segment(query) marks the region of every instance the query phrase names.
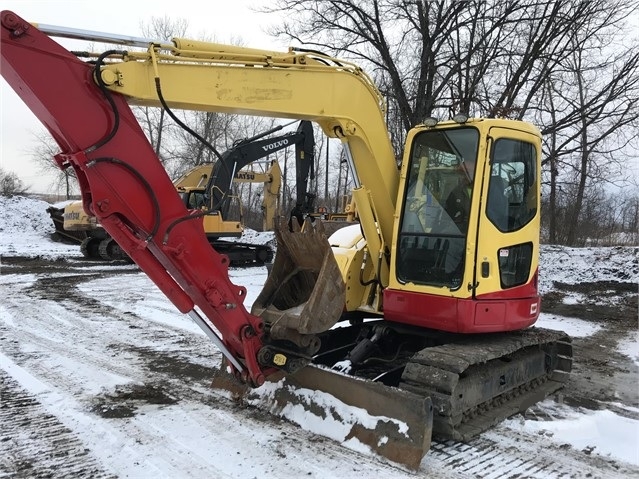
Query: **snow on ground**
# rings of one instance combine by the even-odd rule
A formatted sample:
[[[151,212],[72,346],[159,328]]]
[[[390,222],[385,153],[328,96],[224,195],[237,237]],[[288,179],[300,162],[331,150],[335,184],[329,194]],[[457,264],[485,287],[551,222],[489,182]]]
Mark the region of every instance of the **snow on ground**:
[[[260,232],[253,230],[249,228],[245,228],[243,232],[242,237],[237,240],[240,241],[251,244],[257,244],[259,245],[274,241],[275,237],[274,232]]]
[[[566,317],[541,312],[536,325],[540,327],[555,330],[563,331],[573,338],[590,336],[601,329],[599,325],[576,318]]]
[[[0,343],[0,369],[62,419],[66,427],[82,436],[99,461],[120,477],[237,477],[293,477],[301,474],[311,477],[411,477],[403,471],[377,464],[370,467],[365,461],[366,453],[359,444],[343,444],[365,455],[353,456],[321,443],[317,452],[307,443],[309,436],[299,435],[285,443],[282,450],[250,453],[255,449],[271,449],[280,442],[279,429],[256,430],[241,412],[210,409],[195,401],[181,401],[177,407],[149,408],[122,429],[105,429],[102,421],[86,411],[85,406],[13,360],[4,351],[5,343]],[[639,411],[626,405],[610,404],[610,408],[596,411],[572,407],[547,399],[533,410],[543,412],[544,417],[516,416],[483,435],[479,442],[462,449],[468,457],[479,447],[519,450],[536,437],[560,454],[573,448],[639,468]],[[554,290],[554,283],[577,284],[586,282],[613,281],[638,284],[639,280],[638,247],[572,248],[545,245],[541,248],[540,289],[543,294]],[[0,257],[37,256],[48,259],[80,259],[79,246],[53,242],[49,237],[54,230],[45,202],[21,197],[0,198]],[[179,315],[142,273],[136,273],[122,290],[107,278],[97,278],[78,286],[78,290],[88,296],[94,291],[101,291],[101,301],[114,310],[144,318],[156,324],[160,331],[177,329],[190,336],[203,336],[195,325]],[[80,384],[85,393],[128,383],[139,383],[140,379],[121,361],[105,372],[92,371],[90,359],[86,368],[74,359],[61,355],[53,365],[73,384]],[[424,459],[419,476],[446,477],[499,477],[499,463],[469,466],[460,474],[450,465],[459,461],[446,444],[434,444],[432,452]],[[542,313],[538,326],[565,331],[574,338],[589,337],[602,329],[596,322]],[[247,288],[247,308],[256,297],[267,273],[250,269],[230,270],[232,281]],[[639,333],[635,331],[619,343],[618,349],[639,365]],[[3,303],[0,307],[0,324],[15,328],[23,323]],[[331,424],[325,422],[307,428],[335,438],[338,442],[344,440]],[[72,323],[63,310],[55,311],[51,305],[49,312],[58,321]],[[166,457],[158,457],[155,449],[163,450],[164,442],[178,450]],[[246,241],[261,241],[272,235],[248,231]],[[8,288],[18,281],[15,275],[0,276],[0,284]],[[63,348],[68,339],[51,334],[46,340]],[[544,472],[535,472],[523,467],[519,477],[546,477]],[[30,288],[30,279],[23,276],[19,288]],[[581,300],[576,293],[563,299],[568,303]],[[147,340],[161,349],[161,337]],[[294,422],[303,422],[293,410],[290,419]],[[194,357],[192,361],[204,363],[210,360]],[[616,408],[630,413],[617,415]],[[30,344],[25,344],[22,349],[29,353]],[[150,441],[142,445],[135,437]],[[574,477],[582,477],[582,473],[575,469]],[[211,474],[211,464],[216,464],[215,474]],[[153,434],[157,434],[159,443],[154,443]],[[94,266],[85,265],[89,274]],[[209,424],[222,424],[222,429]]]
[[[540,272],[539,291],[544,294],[554,289],[553,283],[557,282],[569,284],[603,281],[616,281],[635,284],[639,283],[639,248],[630,246],[575,248],[553,245],[542,245],[540,253]],[[578,302],[578,297],[573,300]]]
[[[639,331],[634,331],[625,339],[620,342],[618,346],[619,350],[631,358],[638,367],[639,365]]]
[[[78,246],[64,244],[50,241],[50,236],[55,230],[52,220],[46,211],[51,205],[44,201],[17,196],[9,198],[0,196],[0,240],[0,256],[38,256],[51,259],[65,258],[70,255],[80,257],[81,253]]]
[[[618,459],[632,464],[639,465],[639,430],[637,421],[617,414],[609,410],[592,411],[583,409],[577,410],[550,400],[545,400],[540,406],[548,417],[543,420],[526,420],[522,416],[504,421],[500,426],[524,431],[542,436],[560,449],[570,446],[577,450],[588,450],[592,453]],[[601,438],[610,438],[610,441],[602,441]]]

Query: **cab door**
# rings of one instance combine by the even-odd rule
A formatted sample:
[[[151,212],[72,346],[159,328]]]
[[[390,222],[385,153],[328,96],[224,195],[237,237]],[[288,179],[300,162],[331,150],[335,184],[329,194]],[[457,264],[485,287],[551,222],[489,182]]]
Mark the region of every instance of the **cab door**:
[[[482,174],[481,204],[478,222],[473,290],[473,297],[478,300],[493,300],[537,297],[536,275],[538,264],[540,224],[540,169],[541,139],[532,132],[500,127],[491,127],[489,133],[487,155]],[[498,311],[485,309],[485,318],[478,317],[476,321],[508,321],[502,316],[507,315],[508,305],[501,305]],[[538,317],[538,301],[523,303],[520,315]]]

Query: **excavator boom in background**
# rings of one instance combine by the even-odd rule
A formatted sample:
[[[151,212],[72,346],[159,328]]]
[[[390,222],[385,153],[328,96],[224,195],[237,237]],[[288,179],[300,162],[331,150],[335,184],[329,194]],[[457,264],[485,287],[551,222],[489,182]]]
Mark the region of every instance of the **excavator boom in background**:
[[[358,66],[304,49],[276,52],[176,38],[169,42],[101,34],[44,25],[34,26],[10,11],[0,13],[2,75],[55,138],[62,151],[54,157],[60,168],[73,168],[79,181],[84,206],[183,314],[188,314],[221,350],[228,375],[251,387],[284,376],[277,404],[293,400],[295,386],[325,391],[376,416],[375,426],[355,425],[349,434],[385,457],[416,470],[433,434],[458,440],[467,439],[561,387],[571,369],[572,351],[568,335],[532,327],[539,316],[538,276],[541,138],[535,126],[516,120],[455,118],[451,121],[426,120],[409,131],[399,169],[385,123],[384,100],[369,77]],[[243,305],[247,290],[229,281],[228,258],[211,249],[197,212],[187,210],[132,113],[129,105],[160,106],[172,117],[174,108],[306,120],[318,124],[327,136],[340,139],[355,182],[353,196],[360,222],[337,231],[328,240],[319,221],[281,223],[276,229],[277,253],[269,276],[250,313]],[[73,54],[51,39],[50,35],[106,41],[144,50],[111,49],[99,54]]]
[[[217,163],[205,164],[193,167],[176,180],[174,184],[188,210],[203,209],[208,211],[202,218],[204,229],[208,239],[217,251],[226,255],[233,266],[262,264],[272,262],[274,251],[268,243],[262,244],[225,240],[225,238],[241,238],[244,230],[241,219],[241,201],[232,193],[232,183],[263,183],[262,213],[263,217],[262,231],[273,231],[276,218],[280,216],[279,205],[282,180],[282,172],[278,162],[272,159],[266,172],[261,172],[245,167],[286,148],[295,146],[297,193],[302,200],[298,200],[292,214],[301,211],[305,213],[313,209],[307,198],[314,196],[307,192],[309,178],[312,174],[314,157],[314,136],[311,122],[302,121],[295,132],[264,139],[263,138],[284,128],[279,126],[249,138],[237,141],[232,148],[222,153]],[[48,208],[58,235],[73,242],[78,242],[84,256],[89,259],[114,260],[129,260],[128,256],[98,223],[95,217],[85,213],[81,200],[65,204],[62,208],[54,207]],[[231,220],[229,215],[233,199],[237,203],[241,220]]]

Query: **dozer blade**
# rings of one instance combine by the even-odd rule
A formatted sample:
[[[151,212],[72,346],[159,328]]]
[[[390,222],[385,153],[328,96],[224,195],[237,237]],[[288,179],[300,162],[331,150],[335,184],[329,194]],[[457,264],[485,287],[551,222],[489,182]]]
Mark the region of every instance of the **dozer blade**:
[[[282,373],[270,377],[261,388],[252,389],[220,369],[213,380],[213,388],[230,392],[233,399],[295,422],[304,429],[340,442],[346,447],[361,452],[372,452],[412,471],[418,470],[423,457],[430,448],[433,414],[430,400],[407,391],[310,365],[295,373],[283,377]]]
[[[262,318],[269,329],[270,338],[289,340],[297,343],[299,335],[313,335],[330,329],[340,318],[345,302],[345,284],[320,221],[316,221],[314,226],[307,218],[300,232],[296,221],[292,221],[297,231],[290,232],[286,221],[280,221],[276,228],[277,250],[273,266],[262,290],[252,306],[252,313]]]
[[[413,393],[310,365],[301,369],[291,368],[286,376],[281,372],[271,375],[263,386],[253,389],[238,382],[221,368],[215,379],[212,387],[229,391],[236,399],[297,423],[303,428],[341,442],[347,447],[361,451],[370,451],[410,470],[417,470],[423,457],[430,447],[433,414],[430,398],[421,397]],[[307,219],[302,228],[291,232],[283,220],[276,227],[277,250],[273,266],[262,290],[252,306],[252,313],[264,319],[269,340],[288,340],[305,350],[310,359],[321,345],[316,335],[331,329],[342,315],[346,298],[344,281],[320,221],[313,224]]]

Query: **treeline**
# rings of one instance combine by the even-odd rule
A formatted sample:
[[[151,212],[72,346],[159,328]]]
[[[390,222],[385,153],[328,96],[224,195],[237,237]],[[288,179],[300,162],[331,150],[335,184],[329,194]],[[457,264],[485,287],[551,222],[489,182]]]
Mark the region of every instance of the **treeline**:
[[[357,62],[372,76],[387,102],[386,116],[391,139],[398,158],[402,155],[407,131],[428,116],[447,119],[458,113],[487,117],[502,117],[529,121],[537,125],[543,133],[543,238],[549,242],[580,246],[590,241],[637,241],[639,154],[639,33],[630,22],[638,20],[639,0],[552,1],[548,0],[431,0],[425,1],[389,0],[367,1],[343,0],[278,0],[263,9],[278,19],[271,33],[293,44]],[[171,175],[176,177],[190,167],[217,159],[217,153],[173,122],[161,109],[138,108],[136,112],[151,142]],[[219,152],[231,147],[234,142],[273,127],[273,120],[202,112],[174,112]],[[316,204],[335,210],[349,187],[348,173],[341,162],[339,145],[318,134],[315,175],[310,190],[317,195]],[[238,185],[238,195],[243,198],[244,221],[251,227],[259,227],[260,207],[259,185]],[[154,18],[143,33],[156,39],[187,35],[188,21]],[[291,151],[277,155],[286,173],[281,203],[285,212],[295,199]]]
[[[581,245],[590,234],[600,239],[607,232],[637,232],[637,178],[639,174],[639,34],[639,2],[632,0],[553,1],[549,0],[470,0],[420,1],[390,0],[366,1],[342,0],[280,0],[266,10],[280,14],[286,21],[276,25],[272,33],[297,44],[353,60],[369,71],[388,101],[388,122],[396,152],[401,155],[407,130],[430,115],[444,120],[459,112],[474,116],[515,118],[530,121],[539,126],[544,138],[544,203],[542,213],[548,242]]]
[[[15,172],[11,172],[7,171],[0,167],[0,196],[10,197],[14,195],[23,195],[28,193],[28,189],[23,182]]]

